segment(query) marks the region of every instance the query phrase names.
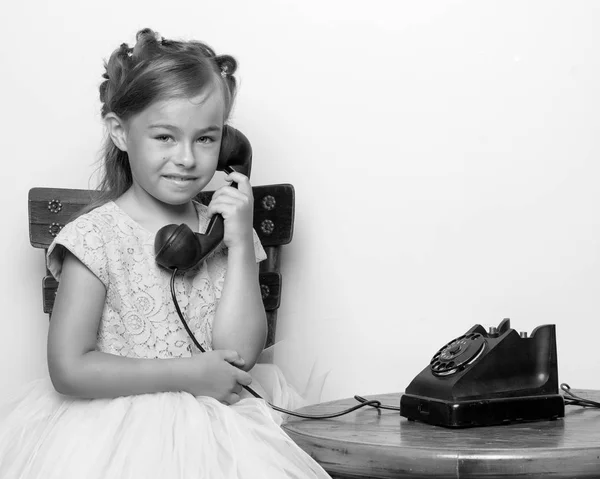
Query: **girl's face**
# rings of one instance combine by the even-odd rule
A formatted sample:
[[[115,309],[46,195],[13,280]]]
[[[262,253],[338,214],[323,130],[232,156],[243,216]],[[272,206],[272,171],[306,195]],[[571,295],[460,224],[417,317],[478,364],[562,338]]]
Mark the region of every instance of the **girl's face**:
[[[177,98],[156,102],[128,120],[125,130],[125,141],[132,174],[134,193],[140,200],[149,195],[160,202],[170,205],[183,205],[199,193],[209,182],[215,173],[219,154],[224,117],[224,101],[218,87],[212,89],[193,98]]]

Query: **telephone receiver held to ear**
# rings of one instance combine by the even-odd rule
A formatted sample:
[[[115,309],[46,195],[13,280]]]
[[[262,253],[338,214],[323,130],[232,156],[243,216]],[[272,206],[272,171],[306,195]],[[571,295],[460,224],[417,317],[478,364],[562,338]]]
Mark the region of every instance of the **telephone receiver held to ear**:
[[[159,265],[170,270],[185,271],[195,266],[207,257],[222,241],[224,233],[224,221],[222,215],[214,214],[211,219],[204,233],[195,233],[185,224],[176,225],[172,224],[166,225],[158,231],[155,240],[155,259]],[[252,152],[249,140],[238,130],[225,124],[223,131],[217,169],[229,173],[236,171],[240,172],[249,177],[251,168]],[[232,183],[233,188],[238,186]]]

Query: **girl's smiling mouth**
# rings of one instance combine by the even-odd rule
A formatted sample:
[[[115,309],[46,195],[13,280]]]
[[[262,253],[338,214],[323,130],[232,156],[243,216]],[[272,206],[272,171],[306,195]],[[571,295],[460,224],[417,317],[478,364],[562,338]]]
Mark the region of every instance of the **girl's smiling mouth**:
[[[176,184],[183,185],[187,184],[196,180],[198,178],[197,177],[186,175],[163,175],[163,177],[167,180]]]

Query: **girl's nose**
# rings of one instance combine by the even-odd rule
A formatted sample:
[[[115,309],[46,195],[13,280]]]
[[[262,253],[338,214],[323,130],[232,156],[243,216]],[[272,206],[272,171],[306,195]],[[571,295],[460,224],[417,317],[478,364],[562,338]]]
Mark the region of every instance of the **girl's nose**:
[[[176,164],[185,168],[190,168],[194,166],[195,162],[194,152],[190,146],[184,146],[179,153],[175,161]]]

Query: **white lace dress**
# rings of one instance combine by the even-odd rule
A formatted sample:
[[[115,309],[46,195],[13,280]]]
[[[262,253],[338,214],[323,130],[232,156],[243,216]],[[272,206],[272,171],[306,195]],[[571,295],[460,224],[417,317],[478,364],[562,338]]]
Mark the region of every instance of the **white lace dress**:
[[[317,463],[297,446],[280,428],[281,417],[263,401],[247,396],[231,407],[208,397],[196,397],[186,392],[169,392],[105,399],[86,400],[59,395],[47,378],[32,382],[25,390],[0,408],[0,479],[113,479],[322,478],[329,477]],[[77,256],[105,285],[107,293],[97,337],[97,350],[116,355],[134,358],[180,358],[200,353],[191,343],[177,316],[169,291],[170,273],[157,266],[154,260],[154,237],[133,220],[112,201],[67,224],[48,249],[48,269],[59,280],[65,248]],[[205,349],[211,349],[212,323],[221,294],[226,270],[226,250],[223,246],[197,267],[176,278],[178,300],[192,330]],[[258,364],[251,372],[254,378],[252,387],[280,406],[294,409],[301,404],[301,399],[274,365]],[[201,227],[207,224],[206,208],[197,203]],[[258,262],[266,256],[255,234],[255,249]]]

